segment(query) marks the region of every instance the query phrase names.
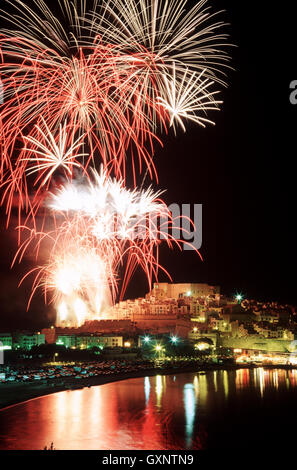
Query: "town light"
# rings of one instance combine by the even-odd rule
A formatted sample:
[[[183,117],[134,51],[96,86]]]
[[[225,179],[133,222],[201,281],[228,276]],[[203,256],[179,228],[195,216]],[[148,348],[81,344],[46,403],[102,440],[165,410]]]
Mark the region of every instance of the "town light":
[[[159,360],[161,357],[161,353],[165,352],[164,351],[164,348],[159,344],[158,343],[155,347],[155,351],[159,354],[158,355]]]
[[[196,333],[198,330],[197,326],[196,328],[195,326],[193,329],[193,333],[194,331]]]
[[[147,343],[149,343],[151,339],[149,336],[145,336],[144,338],[144,342]]]
[[[171,342],[174,344],[176,344],[178,341],[178,337],[176,336],[172,336],[171,338]]]
[[[195,345],[195,349],[200,351],[204,351],[205,350],[210,349],[210,345],[209,343],[201,342],[196,344]]]
[[[242,301],[243,297],[241,294],[237,294],[235,297],[235,298],[238,302],[239,303]]]
[[[190,297],[191,295],[191,291],[190,290],[187,292],[187,296]]]
[[[127,342],[124,342],[124,347],[128,348],[131,347],[131,343],[129,341],[125,341]]]
[[[53,362],[56,362],[56,358],[58,357],[58,353],[54,353],[53,358]]]

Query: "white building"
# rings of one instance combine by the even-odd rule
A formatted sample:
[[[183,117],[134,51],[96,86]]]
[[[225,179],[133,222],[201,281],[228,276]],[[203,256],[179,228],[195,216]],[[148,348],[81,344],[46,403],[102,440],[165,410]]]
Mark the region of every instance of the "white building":
[[[66,347],[67,348],[72,348],[76,346],[76,339],[75,335],[59,335],[56,342],[57,345],[62,345]]]
[[[209,286],[208,284],[200,283],[180,283],[176,284],[168,283],[154,283],[153,289],[150,294],[158,298],[167,298],[178,299],[182,297],[190,297],[197,298],[202,297],[206,298],[212,296],[220,298],[220,286]]]
[[[18,334],[16,343],[19,348],[24,349],[30,350],[32,347],[42,345],[40,344],[45,344],[45,335],[43,334],[38,333],[36,334]]]
[[[2,347],[4,347],[6,349],[12,349],[13,342],[11,334],[0,334],[0,342],[2,343]]]
[[[117,336],[110,334],[112,335],[104,335],[100,336],[92,335],[86,335],[76,336],[76,347],[81,349],[85,349],[95,347],[123,347],[123,336]]]

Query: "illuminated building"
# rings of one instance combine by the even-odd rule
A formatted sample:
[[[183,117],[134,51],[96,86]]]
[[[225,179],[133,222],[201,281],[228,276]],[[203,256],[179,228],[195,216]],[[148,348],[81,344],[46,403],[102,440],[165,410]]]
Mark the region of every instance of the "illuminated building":
[[[221,337],[221,345],[224,347],[234,349],[240,349],[244,352],[252,352],[256,353],[259,352],[266,353],[264,352],[275,353],[284,353],[288,354],[289,349],[292,342],[289,340],[280,339],[276,338],[264,338],[259,335],[255,334],[256,335],[249,335],[245,337]]]
[[[165,298],[178,299],[182,297],[193,297],[193,298],[213,296],[216,297],[216,300],[219,299],[220,293],[220,286],[209,286],[208,284],[198,283],[182,283],[178,284],[164,283],[154,283],[153,289],[150,294],[158,298]]]
[[[72,335],[78,336],[96,334],[105,335],[114,334],[115,332],[119,333],[131,331],[133,326],[131,321],[126,319],[127,320],[102,320],[88,321],[78,328],[71,327],[71,328],[56,327],[50,328],[45,328],[41,330],[41,333],[45,335],[46,343],[51,344],[56,343],[59,336]]]
[[[279,320],[279,314],[275,313],[269,313],[264,311],[260,313],[259,318],[260,321],[263,321],[271,323],[277,323]]]
[[[57,339],[57,336],[58,332],[56,328],[45,328],[41,330],[41,333],[44,334],[46,343],[51,344],[55,343]]]
[[[193,287],[193,292],[197,294],[213,292],[213,288],[203,284],[172,284],[162,283],[160,284],[154,284],[154,289],[143,298],[132,300],[121,301],[110,309],[110,313],[113,318],[130,320],[137,328],[156,332],[165,333],[170,328],[171,332],[174,328],[178,334],[186,338],[191,326],[189,320],[201,322],[206,322],[210,303],[209,299],[207,300],[200,297],[194,298],[188,288]],[[201,291],[195,290],[195,286],[200,286]],[[223,310],[215,305],[212,309],[217,307],[219,312]],[[162,287],[159,292],[157,286]],[[167,296],[173,294],[173,298]],[[181,294],[184,290],[186,293]],[[167,286],[170,286],[168,291]]]
[[[195,327],[195,332],[193,328],[193,330],[189,332],[188,337],[189,341],[191,341],[191,343],[196,344],[202,341],[203,340],[209,344],[210,342],[214,347],[218,344],[217,343],[218,334],[212,331],[205,330],[196,330],[196,328]]]
[[[1,342],[3,347],[6,348],[11,349],[13,344],[12,334],[0,334],[0,342]]]
[[[62,345],[68,348],[72,348],[76,346],[76,340],[75,335],[59,335],[56,342],[57,345]]]
[[[189,302],[190,309],[190,313],[191,317],[197,319],[197,321],[204,322],[206,321],[206,310],[205,306],[201,304],[198,300],[194,300],[193,298],[193,300]]]
[[[224,319],[220,318],[216,315],[213,315],[209,317],[209,325],[214,329],[220,332],[231,332],[231,326],[229,322],[228,322]]]
[[[20,333],[16,335],[16,343],[14,343],[14,346],[17,346],[22,349],[30,350],[32,347],[37,346],[44,344],[45,344],[45,335],[43,334],[20,334]]]
[[[88,335],[85,335],[81,336],[77,336],[76,339],[76,347],[81,349],[85,349],[95,347],[122,347],[123,345],[123,337],[121,336],[108,335],[100,336]]]
[[[262,336],[266,338],[275,338],[293,341],[294,339],[294,333],[289,330],[285,328],[280,327],[276,327],[272,324],[269,328],[265,325],[260,324],[260,325],[255,324],[255,330]]]
[[[235,338],[238,337],[244,337],[248,336],[248,330],[246,329],[245,328],[243,324],[239,324],[238,320],[237,320],[230,323],[231,331],[231,336]]]

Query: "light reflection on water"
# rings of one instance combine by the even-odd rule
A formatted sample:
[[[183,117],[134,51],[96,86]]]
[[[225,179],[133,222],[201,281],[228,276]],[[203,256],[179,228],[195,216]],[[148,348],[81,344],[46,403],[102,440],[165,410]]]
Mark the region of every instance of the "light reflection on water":
[[[246,369],[200,373],[177,374],[176,376],[162,376],[138,378],[79,390],[61,392],[27,402],[0,412],[0,449],[41,449],[53,442],[56,449],[159,449],[188,449],[219,448],[228,445],[228,440],[247,443],[246,439],[257,439],[257,419],[261,424],[261,435],[269,433],[270,425],[270,415],[277,419],[281,420],[284,414],[281,407],[290,402],[292,415],[297,409],[297,370],[266,369],[258,368],[252,370]],[[236,432],[240,426],[240,433]]]
[[[184,384],[184,401],[185,413],[186,427],[185,431],[186,439],[186,448],[191,450],[193,442],[192,440],[194,435],[194,425],[195,421],[196,403],[197,405],[194,389],[194,384]]]

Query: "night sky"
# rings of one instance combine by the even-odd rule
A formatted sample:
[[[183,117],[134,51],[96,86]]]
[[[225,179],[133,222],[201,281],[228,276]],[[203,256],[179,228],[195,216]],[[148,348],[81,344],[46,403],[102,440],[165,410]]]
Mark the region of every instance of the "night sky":
[[[222,89],[220,96],[224,103],[220,112],[213,112],[208,116],[217,123],[205,129],[190,124],[185,135],[180,129],[176,138],[172,130],[163,139],[165,147],[156,149],[155,160],[159,176],[159,187],[168,189],[163,197],[166,203],[203,203],[203,244],[201,250],[203,263],[194,252],[172,252],[164,246],[161,250],[161,263],[169,270],[175,282],[206,282],[220,285],[223,293],[230,294],[240,291],[248,297],[297,304],[296,277],[296,238],[295,227],[296,175],[295,171],[297,106],[289,104],[290,82],[297,79],[295,22],[297,7],[292,6],[292,2],[283,2],[281,11],[270,2],[261,2],[261,10],[258,5],[235,0],[209,0],[216,9],[227,9],[222,18],[229,22],[230,42],[238,46],[231,50],[233,71],[228,72],[229,89]],[[16,285],[31,263],[27,262],[10,272],[9,266],[16,248],[16,242],[12,233],[4,230],[4,210],[1,214],[1,265],[0,280],[1,284],[0,303],[1,315],[0,330],[16,327],[38,327],[49,324],[53,318],[53,310],[45,306],[40,296],[35,299],[29,312],[25,313],[30,283],[18,290]],[[131,283],[126,295],[132,297],[143,295],[148,290],[144,276],[139,273]]]

